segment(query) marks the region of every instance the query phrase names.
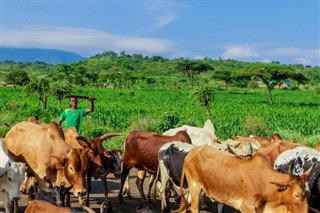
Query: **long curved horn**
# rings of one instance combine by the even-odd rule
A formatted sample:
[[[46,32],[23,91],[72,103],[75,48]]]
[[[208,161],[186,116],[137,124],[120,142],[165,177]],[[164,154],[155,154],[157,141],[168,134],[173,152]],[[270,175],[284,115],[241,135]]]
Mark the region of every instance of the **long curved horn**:
[[[236,155],[236,154],[231,148],[229,144],[227,142],[227,151],[232,154]]]
[[[309,168],[304,174],[305,175],[310,176],[310,175],[312,171],[315,166],[315,165],[313,162],[312,164]]]
[[[112,137],[122,135],[122,133],[110,133],[106,134],[102,135],[104,136],[99,137],[99,139],[104,140],[105,140]]]

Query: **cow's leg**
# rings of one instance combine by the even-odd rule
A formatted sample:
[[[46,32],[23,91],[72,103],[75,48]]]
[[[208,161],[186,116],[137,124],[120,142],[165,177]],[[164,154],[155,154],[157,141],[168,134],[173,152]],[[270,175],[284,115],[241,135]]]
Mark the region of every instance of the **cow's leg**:
[[[136,184],[139,191],[140,195],[142,199],[142,203],[143,202],[148,200],[146,198],[143,190],[143,183],[145,178],[146,172],[143,170],[139,169],[137,175]]]
[[[187,181],[189,186],[189,189],[191,197],[191,207],[190,209],[192,213],[199,213],[199,200],[201,191],[201,187],[196,183],[192,181]]]
[[[89,205],[89,198],[90,200],[89,196],[92,188],[91,178],[90,171],[88,171],[87,174],[87,193],[86,198],[85,205],[89,207],[90,203]]]
[[[110,200],[109,202],[108,195],[107,180],[107,175],[102,175],[101,177],[100,175],[104,191],[105,200],[104,204],[104,208],[108,210],[105,212],[110,213],[112,212],[112,205]]]
[[[13,212],[13,206],[11,206],[11,202],[9,198],[9,194],[5,191],[2,191],[2,197],[4,208],[6,213],[9,213]]]
[[[129,169],[125,167],[123,167],[122,171],[122,175],[121,180],[120,187],[118,195],[118,198],[120,202],[121,203],[123,204],[124,203],[123,200],[123,195],[122,195],[124,184],[126,180],[129,173],[130,169]]]
[[[160,168],[160,186],[159,191],[161,202],[161,208],[163,213],[167,213],[170,212],[170,209],[168,205],[169,201],[167,194],[168,188],[169,177],[165,170],[163,168],[163,171],[161,166]]]
[[[71,207],[70,194],[70,192],[67,192],[66,197],[66,205],[67,207]]]
[[[156,175],[157,174],[151,174],[151,175],[148,187],[147,197],[148,201],[151,205],[152,202],[151,197],[151,189],[155,181]]]

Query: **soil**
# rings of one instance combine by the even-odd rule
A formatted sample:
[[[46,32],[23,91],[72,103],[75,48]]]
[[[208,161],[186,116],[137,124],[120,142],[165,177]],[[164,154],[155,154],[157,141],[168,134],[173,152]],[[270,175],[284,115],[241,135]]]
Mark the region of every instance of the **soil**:
[[[130,173],[130,177],[129,182],[131,194],[132,198],[128,198],[125,194],[124,197],[124,204],[120,204],[120,203],[117,197],[120,186],[120,179],[116,179],[111,173],[108,177],[108,195],[112,205],[112,213],[136,213],[136,209],[140,203],[141,199],[137,188],[135,183],[136,173],[136,169],[132,169]],[[104,200],[103,190],[101,185],[100,180],[92,180],[92,191],[90,194],[90,206],[95,212],[100,213],[100,205]],[[24,212],[27,205],[27,195],[23,194],[19,201],[20,212]],[[80,206],[76,197],[71,196],[71,207],[81,212],[84,212]],[[154,213],[161,213],[161,206],[160,199],[161,198],[157,197],[156,202],[156,206],[150,206]],[[210,211],[201,210],[200,213],[216,212],[215,205],[209,202],[208,205]],[[175,202],[173,198],[170,199],[171,209],[178,209],[179,206]],[[146,192],[150,176],[148,174],[144,183],[144,191]],[[4,210],[2,201],[0,201],[0,212],[5,212]],[[225,213],[234,212],[225,208]],[[0,200],[2,200],[1,193],[0,194]]]

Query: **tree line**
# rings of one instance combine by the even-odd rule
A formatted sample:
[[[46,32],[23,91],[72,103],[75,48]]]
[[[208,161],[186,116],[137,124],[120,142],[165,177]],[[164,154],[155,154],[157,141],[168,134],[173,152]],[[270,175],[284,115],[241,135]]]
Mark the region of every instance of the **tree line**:
[[[45,109],[49,95],[55,95],[60,108],[60,102],[65,95],[72,93],[74,87],[83,86],[120,88],[165,89],[192,89],[196,97],[202,94],[206,96],[201,102],[204,106],[209,107],[208,103],[211,99],[210,94],[216,89],[221,89],[228,91],[229,86],[236,87],[255,87],[262,83],[267,88],[269,103],[273,104],[272,91],[276,86],[286,81],[290,81],[293,89],[301,85],[307,85],[309,89],[314,89],[320,92],[320,67],[304,66],[300,64],[293,64],[287,65],[274,61],[269,63],[257,62],[252,63],[228,59],[229,60],[217,59],[215,60],[208,58],[194,60],[186,58],[167,59],[160,56],[144,56],[141,54],[127,54],[123,51],[119,53],[112,51],[107,51],[101,54],[98,54],[90,58],[71,64],[66,64],[62,63],[55,66],[41,62],[27,63],[7,61],[1,62],[0,71],[0,81],[7,83],[25,87],[25,92],[35,92],[44,109]]]

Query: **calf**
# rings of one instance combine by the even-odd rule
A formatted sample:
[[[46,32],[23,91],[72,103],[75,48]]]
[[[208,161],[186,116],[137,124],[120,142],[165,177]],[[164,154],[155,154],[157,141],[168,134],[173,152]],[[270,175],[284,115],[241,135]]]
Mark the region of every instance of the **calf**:
[[[182,172],[182,168],[185,156],[193,149],[197,146],[176,141],[174,142],[166,143],[160,148],[158,156],[159,168],[156,179],[157,181],[160,175],[160,189],[159,191],[161,199],[161,204],[162,212],[170,212],[169,201],[171,188],[173,187],[175,191],[179,192],[181,174]],[[155,183],[153,187],[155,190]]]
[[[184,196],[184,192],[182,189],[185,183],[188,185],[191,197],[191,213],[198,213],[199,199],[200,192],[203,191],[207,196],[216,201],[230,206],[242,212],[250,213],[263,212],[283,212],[308,213],[308,205],[307,201],[309,192],[306,186],[312,167],[300,177],[295,177],[280,173],[274,170],[265,156],[259,153],[251,158],[242,158],[223,151],[217,150],[208,146],[201,146],[190,151],[184,161],[180,185],[181,191],[181,199],[179,212],[186,212],[188,205]]]
[[[168,136],[146,131],[131,131],[127,137],[124,143],[124,155],[122,172],[121,183],[118,195],[120,202],[123,203],[122,193],[123,191],[123,187],[129,173],[130,169],[134,166],[138,169],[138,173],[136,181],[137,186],[141,197],[143,201],[147,200],[143,191],[143,182],[145,178],[145,173],[147,172],[154,175],[157,173],[158,163],[158,152],[161,146],[168,142],[177,141],[185,142],[191,144],[191,140],[186,131],[181,131],[177,132],[174,136]],[[150,195],[150,191],[153,181],[149,182],[148,197],[148,201],[151,201]]]
[[[299,176],[303,175],[303,174],[313,163],[316,167],[312,170],[309,181],[309,186],[311,191],[311,195],[308,201],[310,209],[316,209],[318,213],[320,210],[320,202],[319,204],[320,196],[320,152],[313,148],[300,146],[283,152],[276,159],[274,165],[274,169],[284,173],[288,173],[288,170],[291,166],[293,174]]]
[[[25,163],[20,163],[14,162],[9,158],[7,154],[6,155],[7,150],[2,141],[0,141],[0,190],[2,194],[2,198],[4,202],[4,206],[6,213],[13,212],[19,212],[18,201],[20,197],[19,192],[19,188],[24,178],[24,174],[27,168]]]

